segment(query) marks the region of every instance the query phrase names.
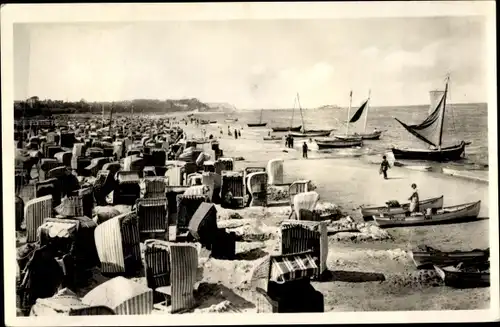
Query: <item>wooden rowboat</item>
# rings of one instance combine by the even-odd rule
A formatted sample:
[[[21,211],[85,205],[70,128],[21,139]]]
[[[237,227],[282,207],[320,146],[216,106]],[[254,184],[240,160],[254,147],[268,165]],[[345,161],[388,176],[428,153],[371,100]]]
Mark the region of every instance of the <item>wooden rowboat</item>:
[[[409,255],[418,269],[431,268],[434,266],[442,267],[456,265],[461,262],[469,264],[474,263],[481,263],[489,260],[489,250],[481,250],[478,249],[470,251],[456,251],[452,252],[430,251],[410,251]]]
[[[387,214],[402,214],[409,210],[410,203],[404,203],[400,207],[390,208],[386,206],[372,207],[361,207],[361,213],[365,221],[372,220],[374,215]],[[443,206],[443,196],[428,199],[420,201],[419,205],[420,209],[424,211],[428,208],[437,209],[441,209]]]
[[[306,130],[308,131],[298,132],[290,132],[289,134],[294,137],[299,138],[304,138],[319,137],[323,137],[328,136],[331,132],[333,130]]]
[[[447,207],[438,210],[437,213],[427,214],[419,213],[415,215],[407,216],[406,213],[400,214],[388,214],[386,215],[382,214],[378,216],[374,215],[373,218],[378,225],[383,228],[394,227],[416,226],[453,223],[475,219],[479,216],[481,200],[476,202],[470,203]]]
[[[290,127],[272,127],[272,131],[275,132],[287,132],[292,131],[297,132],[301,130],[302,126],[301,124],[300,126]]]
[[[437,266],[433,266],[435,270],[447,286],[459,288],[490,287],[490,276],[489,269],[486,271],[476,271],[478,272],[463,271],[453,266],[445,267],[442,268]]]
[[[361,146],[364,144],[363,143],[362,139],[348,139],[344,140],[338,139],[332,138],[334,139],[316,139],[314,140],[318,146],[318,149],[342,148],[348,148]]]

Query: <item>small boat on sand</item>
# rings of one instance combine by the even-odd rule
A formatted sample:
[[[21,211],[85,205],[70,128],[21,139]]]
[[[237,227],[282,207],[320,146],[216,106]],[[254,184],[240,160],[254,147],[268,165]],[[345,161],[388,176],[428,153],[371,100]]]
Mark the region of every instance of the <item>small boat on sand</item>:
[[[293,126],[287,127],[272,127],[272,131],[275,132],[297,132],[301,130],[302,126],[303,125],[298,125],[300,126],[291,127]]]
[[[319,137],[323,137],[328,136],[331,132],[331,130],[302,130],[304,131],[294,132],[290,132],[289,134],[294,137],[299,138],[304,138]]]
[[[281,141],[282,139],[282,137],[278,136],[266,136],[268,137],[263,137],[263,140],[266,141]]]
[[[360,146],[364,145],[362,139],[352,139],[344,140],[333,138],[328,138],[326,139],[314,139],[314,140],[318,146],[318,149],[341,148],[347,148]]]
[[[408,216],[407,213],[397,214],[386,214],[374,215],[373,218],[378,225],[383,228],[394,227],[417,226],[425,225],[444,224],[454,223],[476,219],[479,216],[481,200],[476,202],[470,203],[446,207],[437,210],[437,212],[428,214],[420,213]]]
[[[472,265],[467,267],[461,263],[457,266],[439,267],[434,264],[434,269],[447,286],[458,288],[465,288],[488,287],[490,286],[490,279],[489,262],[479,265]]]
[[[403,214],[409,210],[410,203],[405,203],[397,207],[380,206],[378,207],[361,207],[361,213],[365,221],[368,220],[372,220],[374,215],[387,214]],[[444,201],[443,200],[443,196],[432,198],[424,200],[419,202],[419,206],[422,211],[424,211],[428,208],[437,209],[442,209]]]
[[[226,124],[227,123],[231,123],[239,121],[238,120],[238,118],[229,118],[225,119]]]
[[[409,252],[409,256],[413,261],[418,269],[428,268],[432,268],[434,265],[440,267],[455,265],[459,264],[461,262],[469,264],[478,263],[480,264],[489,260],[489,249],[484,250],[476,249],[469,251],[463,251],[443,252],[429,247],[425,247],[429,249],[417,249]]]
[[[375,131],[371,133],[355,133],[347,136],[343,135],[335,135],[336,138],[341,139],[346,139],[354,137],[358,137],[364,140],[376,140],[380,139],[382,132],[383,131]]]

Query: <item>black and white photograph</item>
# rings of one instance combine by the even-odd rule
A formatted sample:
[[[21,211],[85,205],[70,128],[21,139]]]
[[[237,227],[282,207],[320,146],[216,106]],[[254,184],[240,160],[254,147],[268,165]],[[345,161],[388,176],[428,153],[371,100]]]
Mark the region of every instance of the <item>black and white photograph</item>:
[[[228,318],[235,324],[297,323],[493,321],[500,319],[499,307],[496,61],[495,3],[491,1],[389,2],[275,3],[111,4],[6,5],[2,7],[2,114],[4,273],[6,324],[10,326],[138,324],[221,324]]]

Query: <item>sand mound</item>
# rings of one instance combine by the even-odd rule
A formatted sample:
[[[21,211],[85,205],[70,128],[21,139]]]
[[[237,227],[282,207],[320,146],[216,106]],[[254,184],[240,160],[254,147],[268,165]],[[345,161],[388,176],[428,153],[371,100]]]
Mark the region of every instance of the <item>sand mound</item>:
[[[392,289],[396,290],[397,292],[401,292],[401,288],[419,288],[428,287],[443,286],[444,283],[434,270],[420,270],[412,272],[391,274],[385,274],[385,280],[383,283],[389,290]]]
[[[269,240],[273,238],[277,238],[279,233],[279,228],[275,227],[271,227],[267,226],[258,220],[254,220],[254,221],[235,228],[226,228],[227,232],[234,232],[236,235],[238,241],[244,241],[248,242],[259,241],[264,241]]]
[[[352,242],[373,241],[388,240],[392,239],[391,235],[387,231],[372,223],[356,223],[350,216],[335,221],[330,221],[328,224],[328,233],[334,234],[330,239],[337,241],[348,241]]]

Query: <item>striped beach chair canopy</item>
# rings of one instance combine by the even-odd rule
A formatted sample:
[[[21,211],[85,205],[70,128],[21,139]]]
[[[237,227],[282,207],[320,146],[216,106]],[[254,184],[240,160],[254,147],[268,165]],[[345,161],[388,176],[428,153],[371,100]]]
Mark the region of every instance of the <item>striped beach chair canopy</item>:
[[[327,268],[326,264],[328,255],[328,247],[327,224],[325,221],[314,221],[284,220],[281,224],[280,228],[281,232],[281,254],[293,254],[308,251],[312,251],[311,255],[312,255],[319,269],[318,274],[322,274]],[[314,277],[320,278],[320,275]]]
[[[170,243],[171,275],[171,298],[172,300],[171,313],[176,313],[194,308],[197,304],[194,295],[194,286],[197,281],[198,258],[201,247],[199,243],[194,244],[188,243]]]
[[[286,282],[304,278],[310,278],[319,275],[319,268],[315,260],[314,260],[312,251],[305,251],[305,252],[283,255],[271,256],[271,265],[270,280],[279,284],[282,284]]]
[[[168,224],[167,219],[167,197],[160,197],[158,198],[143,198],[137,199],[136,204],[136,210],[138,218],[140,232],[149,232],[147,233],[156,232],[165,232],[167,228]]]
[[[117,180],[119,184],[128,183],[139,183],[140,177],[138,172],[134,171],[118,171],[116,175]]]
[[[145,188],[145,192],[144,197],[147,198],[165,197],[165,195],[167,187],[167,179],[164,177],[159,176],[161,177],[145,177],[144,180]]]
[[[95,230],[95,242],[99,259],[101,262],[101,272],[104,274],[134,274],[141,265],[140,246],[140,236],[137,216],[135,212],[127,212],[110,219],[97,226]]]
[[[111,308],[117,315],[145,315],[150,314],[153,310],[153,292],[150,288],[126,278],[120,276],[112,279],[96,287],[88,293],[82,298],[82,303],[92,306],[105,306]]]
[[[31,200],[26,203],[24,213],[26,226],[27,238],[28,243],[32,242],[36,242],[37,238],[37,233],[38,229],[43,223],[44,219],[52,216],[52,195],[47,195],[45,196],[39,197]]]
[[[169,243],[167,241],[152,239],[144,241],[145,249],[144,257],[146,277],[148,287],[152,288],[153,290],[159,287],[169,286],[171,285],[170,276],[171,272],[170,251]]]

